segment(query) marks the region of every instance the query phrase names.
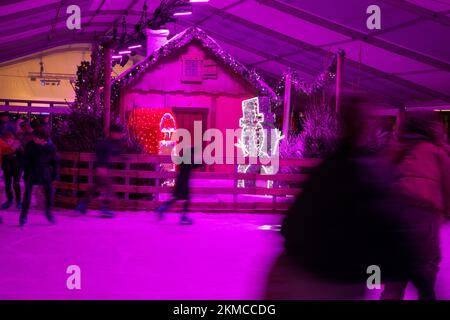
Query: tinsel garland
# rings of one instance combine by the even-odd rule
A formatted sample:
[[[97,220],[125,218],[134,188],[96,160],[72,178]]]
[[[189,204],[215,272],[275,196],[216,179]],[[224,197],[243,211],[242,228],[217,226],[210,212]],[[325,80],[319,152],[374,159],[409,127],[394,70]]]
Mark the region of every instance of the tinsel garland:
[[[289,73],[291,76],[291,84],[293,89],[298,93],[302,94],[311,95],[315,93],[321,92],[325,86],[329,83],[329,81],[336,78],[337,64],[337,59],[338,55],[346,56],[343,50],[339,49],[337,53],[333,55],[332,61],[329,65],[316,79],[313,83],[308,83],[299,77],[298,73],[294,71],[289,69],[285,71],[277,86],[276,92],[280,100],[283,96],[285,87],[286,77]]]
[[[253,86],[257,90],[259,96],[266,96],[270,98],[271,104],[275,104],[279,102],[278,97],[272,89],[265,83],[260,75],[254,70],[250,70],[231,56],[220,47],[215,40],[210,37],[202,30],[196,27],[190,27],[177,35],[168,41],[162,46],[129,70],[112,81],[120,87],[126,86],[146,72],[148,68],[156,64],[162,58],[171,55],[177,50],[189,44],[194,40],[198,40],[202,46],[211,52],[227,66],[242,77]]]

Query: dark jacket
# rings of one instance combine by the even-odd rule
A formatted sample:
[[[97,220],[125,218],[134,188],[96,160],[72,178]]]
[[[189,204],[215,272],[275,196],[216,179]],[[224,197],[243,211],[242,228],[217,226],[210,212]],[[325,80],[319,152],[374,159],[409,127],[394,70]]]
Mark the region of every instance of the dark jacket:
[[[19,172],[22,168],[23,159],[24,151],[22,146],[18,148],[13,152],[5,154],[2,157],[2,163],[1,165],[4,172],[14,173],[15,172]]]
[[[24,148],[33,138],[33,133],[31,132],[25,132],[21,131],[16,134],[16,139],[18,139],[21,143],[23,147]]]
[[[408,204],[426,209],[439,216],[450,216],[450,160],[445,147],[434,143],[419,135],[405,135],[401,137],[400,143],[391,146],[390,157],[395,167],[395,180],[394,184],[396,188],[405,198]]]
[[[58,159],[56,152],[56,148],[53,144],[49,143],[45,145],[39,145],[32,141],[26,144],[23,162],[24,174],[24,179],[26,183],[36,184],[40,185],[41,184],[50,183],[57,178],[59,166]]]
[[[118,155],[124,151],[122,147],[121,142],[122,141],[109,138],[103,140],[99,140],[96,145],[96,149],[97,167],[104,168],[108,168],[110,164],[111,157]]]

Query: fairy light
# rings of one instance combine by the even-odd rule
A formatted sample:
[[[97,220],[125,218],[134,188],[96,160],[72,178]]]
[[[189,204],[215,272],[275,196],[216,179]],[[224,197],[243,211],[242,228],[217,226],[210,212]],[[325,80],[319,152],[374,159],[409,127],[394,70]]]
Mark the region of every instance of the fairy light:
[[[242,101],[243,116],[239,122],[241,129],[242,127],[241,137],[235,147],[241,148],[244,157],[269,158],[269,155],[262,149],[266,141],[263,125],[264,119],[264,114],[260,113],[259,106],[259,98],[254,98]],[[274,149],[270,151],[272,156],[277,152],[278,147],[280,140],[284,138],[284,137],[278,129],[275,129],[275,141],[271,143],[274,144]],[[238,173],[246,173],[251,165],[238,165]],[[272,166],[261,166],[266,174],[272,174],[273,170]],[[245,180],[238,180],[238,187],[245,187]],[[271,188],[274,182],[269,180],[267,182],[267,187]]]
[[[161,120],[164,115],[170,114],[174,120],[174,115],[168,109],[150,108],[139,107],[141,108],[135,108],[132,112],[128,123],[131,130],[134,133],[146,152],[152,154],[159,154],[159,142],[165,139],[165,133],[161,131]]]
[[[143,75],[151,67],[157,64],[163,58],[171,55],[182,48],[186,47],[194,40],[199,41],[201,45],[211,53],[226,66],[236,74],[240,76],[253,86],[257,91],[259,96],[268,96],[272,105],[280,104],[280,99],[270,87],[255,70],[249,69],[229,54],[223,50],[215,40],[209,36],[202,30],[196,27],[190,27],[177,35],[156,50],[143,60],[113,80],[116,84],[118,81],[118,88],[125,87]]]
[[[174,117],[171,113],[166,113],[161,117],[160,124],[160,131],[164,133],[172,133],[176,131],[176,125]]]

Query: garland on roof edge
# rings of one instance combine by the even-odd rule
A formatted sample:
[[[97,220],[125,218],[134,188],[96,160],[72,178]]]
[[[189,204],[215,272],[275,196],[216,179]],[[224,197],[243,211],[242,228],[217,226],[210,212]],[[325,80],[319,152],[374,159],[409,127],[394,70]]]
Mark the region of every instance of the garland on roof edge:
[[[279,100],[283,100],[283,98],[285,87],[286,77],[289,73],[291,76],[291,84],[293,89],[298,93],[302,94],[311,95],[315,93],[321,92],[325,86],[329,84],[330,80],[334,79],[336,78],[337,64],[337,59],[338,55],[345,56],[345,52],[340,48],[337,53],[333,55],[332,61],[329,65],[316,79],[313,83],[309,84],[304,80],[300,78],[297,72],[289,69],[285,71],[276,88],[276,93],[279,98]]]
[[[194,39],[201,41],[205,48],[206,48],[222,60],[222,62],[250,83],[257,89],[260,96],[268,96],[272,104],[276,104],[279,103],[277,95],[274,92],[264,81],[261,76],[254,70],[250,70],[226,52],[210,37],[202,30],[193,27],[186,30],[182,33],[168,41],[167,43],[151,54],[129,72],[122,77],[117,79],[115,82],[119,88],[127,85],[142,74],[151,66],[155,64],[163,57],[169,56],[176,50],[188,44]]]

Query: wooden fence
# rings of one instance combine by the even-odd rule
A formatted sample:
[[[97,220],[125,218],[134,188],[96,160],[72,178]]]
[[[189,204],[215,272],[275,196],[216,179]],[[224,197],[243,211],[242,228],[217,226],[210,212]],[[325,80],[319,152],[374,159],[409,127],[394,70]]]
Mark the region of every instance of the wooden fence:
[[[286,210],[300,191],[302,182],[306,179],[308,170],[318,164],[319,159],[279,159],[280,170],[286,166],[300,168],[300,173],[279,173],[275,175],[267,175],[255,173],[220,172],[193,172],[191,193],[193,197],[190,210],[195,211],[218,212],[274,212]],[[161,164],[167,164],[172,163],[170,156],[146,155],[125,155],[113,158],[112,167],[108,172],[113,181],[113,189],[117,196],[112,205],[115,210],[152,210],[162,202],[170,197],[174,187],[162,186],[163,181],[176,178],[177,172],[161,171]],[[95,155],[90,153],[61,153],[61,175],[60,180],[56,182],[56,190],[55,203],[60,206],[74,208],[79,199],[89,188],[95,178]],[[248,186],[240,189],[237,185],[237,180],[245,180]],[[92,202],[92,207],[99,208],[99,198]],[[273,181],[273,188],[267,188],[266,184],[268,180]],[[174,210],[180,210],[180,204],[174,206]]]

